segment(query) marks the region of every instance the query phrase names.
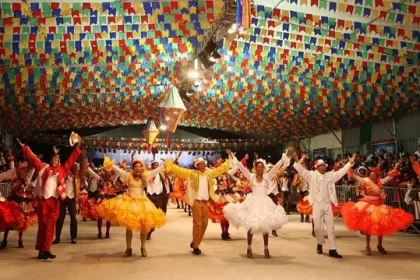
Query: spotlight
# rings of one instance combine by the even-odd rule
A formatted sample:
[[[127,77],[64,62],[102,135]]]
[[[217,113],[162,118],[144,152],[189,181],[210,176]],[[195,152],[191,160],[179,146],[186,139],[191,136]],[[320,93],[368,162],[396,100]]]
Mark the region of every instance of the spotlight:
[[[196,86],[196,87],[200,85],[203,81],[203,79],[199,78],[194,81],[194,86]]]
[[[166,131],[167,127],[166,124],[164,124],[162,123],[159,128],[159,130]]]
[[[194,92],[195,93],[192,87],[191,88],[190,87],[186,93],[186,96],[189,97],[193,96]]]

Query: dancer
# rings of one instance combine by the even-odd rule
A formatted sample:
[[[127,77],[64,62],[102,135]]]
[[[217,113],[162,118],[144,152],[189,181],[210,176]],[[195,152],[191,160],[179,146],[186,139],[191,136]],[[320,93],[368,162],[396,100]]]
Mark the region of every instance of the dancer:
[[[57,218],[55,239],[52,244],[59,244],[61,241],[61,234],[66,214],[67,209],[70,217],[70,230],[71,244],[76,244],[77,240],[77,220],[76,216],[77,212],[76,209],[77,201],[80,191],[81,184],[84,180],[84,176],[87,171],[88,166],[88,162],[85,157],[82,162],[81,168],[78,163],[73,164],[71,169],[65,180],[66,190],[66,198],[60,202],[60,212],[58,220]]]
[[[18,231],[18,248],[24,248],[23,241],[23,232],[27,230],[31,226],[37,223],[37,219],[33,205],[34,193],[33,186],[29,184],[35,171],[33,168],[29,169],[27,167],[27,161],[21,161],[16,169],[14,163],[14,158],[9,151],[10,156],[8,158],[10,165],[10,169],[7,171],[0,174],[0,182],[7,180],[12,180],[12,187],[11,194],[8,198],[8,202],[3,205],[7,205],[9,213],[13,213],[13,222],[9,222],[8,225],[5,224],[3,240],[0,245],[0,249],[4,249],[7,245],[8,235],[10,230],[14,230]]]
[[[128,185],[128,190],[126,194],[122,194],[114,198],[103,202],[98,209],[100,217],[114,224],[120,225],[126,228],[126,250],[123,257],[132,257],[132,251],[131,245],[132,243],[133,231],[139,231],[141,242],[141,255],[147,258],[146,245],[146,241],[147,235],[152,228],[161,227],[165,222],[165,214],[161,209],[157,209],[155,205],[145,196],[144,189],[144,185],[143,181],[149,181],[165,169],[162,165],[151,171],[147,171],[145,164],[139,160],[134,160],[131,164],[132,172],[127,172],[112,163],[110,159],[105,156],[104,163],[104,168],[108,169],[111,168],[122,177]]]
[[[147,192],[147,196],[157,208],[162,210],[166,216],[169,194],[171,191],[171,185],[169,181],[164,174],[158,172],[156,176],[152,177],[150,181],[147,182],[147,186],[146,190]],[[151,170],[156,170],[160,165],[156,159],[151,162]],[[149,232],[147,236],[147,240],[151,239],[152,232],[155,231],[153,227]],[[178,156],[179,157],[180,153]]]
[[[283,224],[287,223],[287,218],[282,206],[272,203],[271,199],[267,195],[270,184],[280,167],[291,164],[288,155],[288,149],[282,157],[269,172],[265,172],[266,165],[264,160],[258,159],[255,164],[255,173],[250,173],[242,164],[238,164],[238,161],[231,151],[227,151],[233,159],[233,164],[238,166],[241,171],[251,184],[252,191],[241,204],[237,203],[231,203],[225,206],[224,213],[227,220],[232,224],[238,227],[241,226],[248,230],[247,238],[248,244],[247,254],[248,258],[253,258],[252,249],[251,247],[253,234],[262,233],[264,241],[264,258],[270,258],[268,246],[268,233],[274,230],[280,229]]]
[[[295,160],[294,167],[300,175],[302,175],[303,179],[309,183],[309,196],[308,200],[313,209],[313,217],[315,233],[317,241],[317,253],[322,254],[323,252],[322,247],[325,242],[325,238],[323,233],[324,223],[325,223],[327,227],[329,246],[329,256],[336,258],[343,258],[337,251],[336,248],[334,226],[332,203],[336,206],[339,206],[335,188],[335,182],[339,181],[347,172],[352,167],[357,157],[356,152],[349,160],[349,162],[343,167],[337,171],[333,171],[327,172],[327,164],[322,159],[318,160],[315,164],[316,171],[307,171],[302,164],[306,160],[304,156],[300,161],[297,155],[294,156]]]
[[[195,170],[192,170],[180,167],[176,165],[169,160],[165,160],[165,169],[168,173],[172,173],[187,180],[186,193],[185,199],[186,203],[192,207],[193,223],[193,240],[190,246],[192,248],[195,255],[200,255],[201,251],[199,247],[204,236],[208,223],[208,208],[207,203],[210,199],[214,201],[216,200],[214,190],[214,179],[227,171],[230,167],[230,160],[228,159],[218,167],[214,169],[206,169],[207,161],[200,157],[195,160],[194,163]]]
[[[40,198],[38,208],[38,227],[37,240],[35,249],[39,251],[38,259],[54,259],[57,257],[51,253],[51,245],[53,240],[55,224],[59,215],[60,208],[59,205],[59,198],[65,198],[65,185],[64,180],[71,167],[76,161],[82,152],[79,147],[81,143],[81,138],[73,132],[71,138],[77,138],[77,142],[70,156],[62,166],[58,155],[58,151],[54,146],[54,155],[51,159],[50,164],[43,163],[30,149],[28,146],[21,143],[19,139],[17,139],[30,165],[38,172],[38,176],[35,188],[36,193]]]
[[[309,186],[308,182],[306,182],[300,174],[296,173],[294,176],[292,185],[296,188],[299,195],[299,202],[297,206],[297,210],[301,215],[300,223],[304,222],[308,223],[310,222],[309,217],[310,214],[312,210],[308,211],[308,207],[304,207],[304,199],[309,193]],[[301,163],[305,169],[306,167],[306,162]],[[306,204],[309,205],[309,203]]]
[[[377,248],[380,253],[386,255],[387,253],[383,246],[383,236],[392,234],[400,230],[407,228],[412,222],[414,218],[412,214],[406,212],[400,208],[393,208],[384,204],[386,195],[383,190],[383,184],[390,180],[394,175],[398,175],[398,163],[394,170],[390,171],[386,178],[380,179],[380,174],[374,170],[370,170],[367,177],[363,178],[350,171],[349,175],[361,183],[364,193],[364,197],[360,199],[357,203],[352,202],[348,202],[343,205],[342,210],[343,221],[348,229],[356,231],[361,231],[366,237],[366,243],[365,254],[369,256],[372,254],[370,245],[371,235],[378,236],[378,241]]]

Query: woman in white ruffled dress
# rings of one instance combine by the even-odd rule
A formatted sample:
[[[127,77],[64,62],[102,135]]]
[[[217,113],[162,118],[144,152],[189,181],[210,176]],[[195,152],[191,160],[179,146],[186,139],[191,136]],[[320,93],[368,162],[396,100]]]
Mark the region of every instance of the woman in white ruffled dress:
[[[237,165],[246,178],[250,181],[252,191],[242,203],[230,203],[224,207],[224,216],[229,223],[237,227],[243,227],[248,230],[247,239],[248,242],[247,257],[253,258],[252,249],[251,249],[253,234],[263,233],[264,245],[264,258],[270,258],[268,247],[268,233],[280,229],[283,224],[287,223],[288,219],[282,206],[274,204],[267,192],[270,184],[279,169],[286,163],[287,167],[290,163],[290,156],[289,158],[287,149],[277,164],[266,173],[266,164],[264,160],[260,159],[255,162],[255,173],[251,173],[247,168],[240,164],[232,152],[228,151],[233,160],[233,165]]]

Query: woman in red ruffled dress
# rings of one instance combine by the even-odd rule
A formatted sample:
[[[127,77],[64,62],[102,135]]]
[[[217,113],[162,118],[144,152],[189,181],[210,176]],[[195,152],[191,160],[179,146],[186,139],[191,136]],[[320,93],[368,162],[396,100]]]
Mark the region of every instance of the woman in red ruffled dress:
[[[9,196],[7,201],[0,202],[0,210],[4,210],[4,218],[2,223],[0,220],[0,229],[4,231],[4,236],[0,246],[0,249],[4,249],[7,245],[8,234],[10,230],[15,230],[19,232],[18,244],[19,248],[24,248],[23,243],[23,232],[27,230],[31,226],[37,223],[37,217],[34,209],[33,202],[35,197],[33,186],[29,184],[35,170],[33,169],[28,170],[27,166],[27,162],[23,162],[19,163],[16,169],[13,161],[14,159],[11,155],[10,159],[10,170],[7,171],[0,174],[0,182],[6,180],[12,180],[12,188],[11,195]]]
[[[352,172],[348,174],[361,183],[364,193],[364,197],[360,199],[357,203],[352,202],[348,202],[343,205],[341,213],[345,224],[348,229],[355,231],[361,231],[366,237],[366,245],[365,254],[371,256],[371,250],[370,245],[371,235],[378,236],[378,243],[377,248],[380,253],[387,254],[383,246],[383,236],[392,234],[408,227],[413,222],[414,216],[399,208],[393,208],[384,204],[384,201],[386,196],[383,190],[383,185],[394,176],[398,175],[397,167],[388,173],[388,177],[381,179],[379,168],[373,168],[368,173],[368,177],[362,178]]]
[[[184,209],[184,213],[185,211],[186,213],[188,208],[188,215],[191,216],[191,206],[190,206],[186,203],[184,203],[185,193],[185,185],[186,181],[182,178],[178,176],[176,176],[175,178],[174,176],[174,181],[173,186],[174,184],[173,192],[170,193],[169,197],[172,201],[177,203],[177,209],[181,209],[180,208]]]

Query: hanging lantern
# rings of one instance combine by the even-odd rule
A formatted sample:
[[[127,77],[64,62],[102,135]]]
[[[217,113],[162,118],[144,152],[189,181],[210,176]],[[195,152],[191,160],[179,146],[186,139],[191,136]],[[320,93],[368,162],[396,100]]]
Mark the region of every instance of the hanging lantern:
[[[154,121],[150,119],[148,119],[144,130],[143,129],[142,134],[146,139],[146,140],[148,147],[148,151],[149,155],[151,153],[152,145],[157,137],[159,133],[159,130],[158,130]]]
[[[178,89],[174,86],[172,86],[169,94],[163,105],[160,108],[160,122],[166,125],[167,135],[166,141],[167,147],[170,147],[170,141],[171,133],[174,133],[183,116],[183,115],[186,110],[186,108],[179,94]]]

